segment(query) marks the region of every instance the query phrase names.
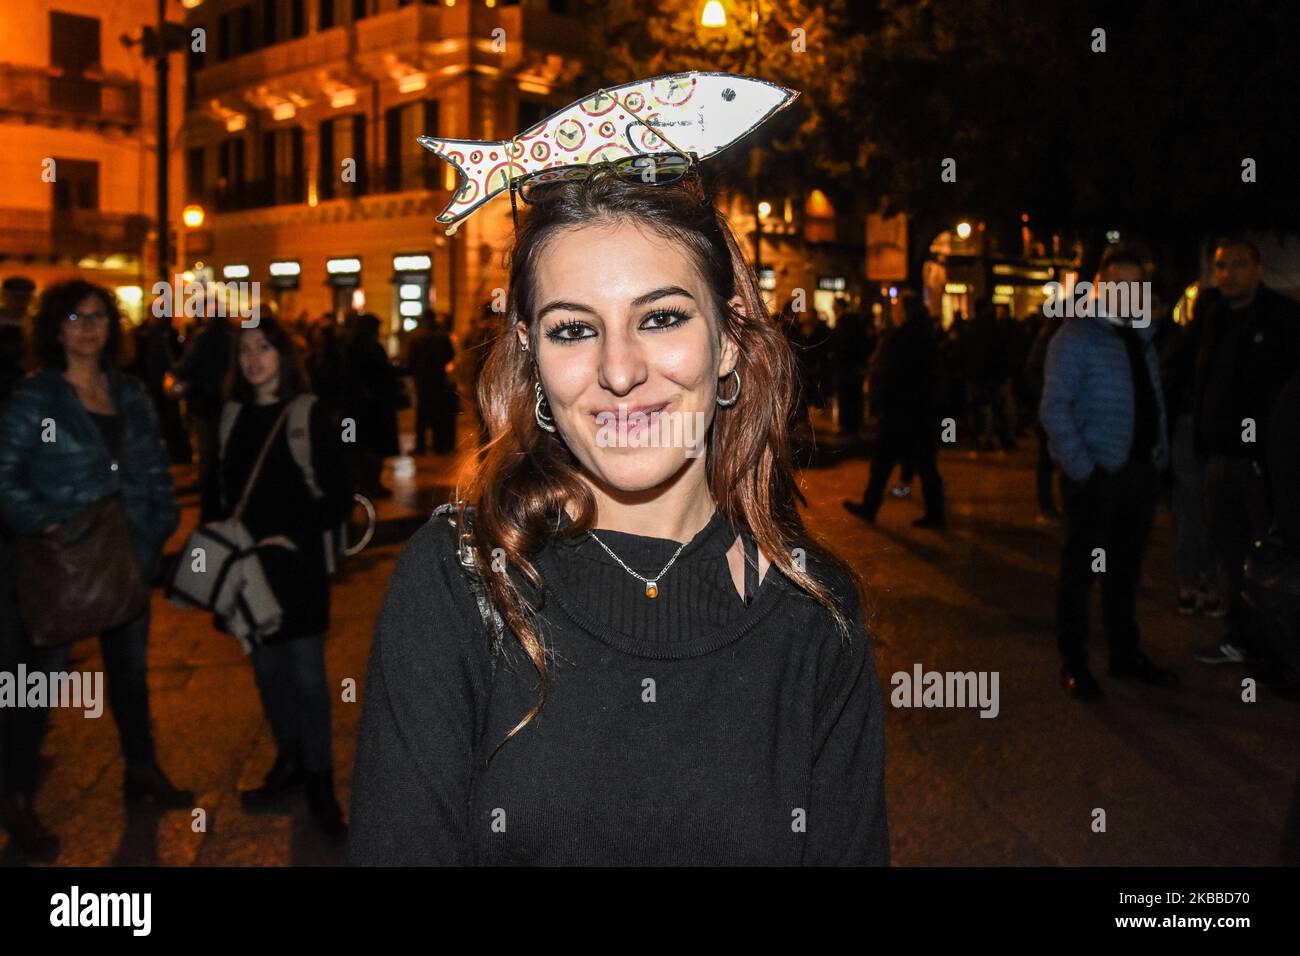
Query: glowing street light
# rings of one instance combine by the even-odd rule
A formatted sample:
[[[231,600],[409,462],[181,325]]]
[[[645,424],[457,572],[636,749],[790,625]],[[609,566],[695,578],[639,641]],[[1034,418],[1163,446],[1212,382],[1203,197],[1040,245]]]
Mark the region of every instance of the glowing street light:
[[[970,223],[963,220],[956,225],[956,233],[959,239],[964,240],[968,239],[970,236],[972,231],[972,227]]]
[[[708,28],[724,28],[727,22],[725,9],[719,0],[709,0],[703,8],[700,19],[701,26]]]
[[[205,220],[205,212],[202,206],[195,204],[191,204],[184,207],[182,214],[182,221],[187,228],[196,229],[201,227]]]

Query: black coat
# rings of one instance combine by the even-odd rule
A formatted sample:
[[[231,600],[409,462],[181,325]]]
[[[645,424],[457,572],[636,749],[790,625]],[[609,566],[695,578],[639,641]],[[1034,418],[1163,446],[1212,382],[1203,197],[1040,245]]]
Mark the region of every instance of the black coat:
[[[298,551],[277,547],[259,548],[259,557],[269,583],[284,611],[283,626],[267,643],[324,634],[329,628],[329,581],[323,531],[338,527],[351,509],[352,493],[345,471],[341,435],[318,401],[313,407],[310,422],[313,470],[324,497],[318,501],[310,495],[303,473],[291,455],[286,422],[269,451],[241,520],[256,542],[280,534],[292,541]],[[278,402],[272,405],[245,405],[238,416],[225,447],[221,469],[211,469],[212,477],[202,490],[203,521],[228,518],[239,500],[267,434],[284,406]]]
[[[1300,303],[1261,285],[1249,309],[1234,312],[1222,298],[1213,304],[1203,322],[1197,310],[1199,345],[1196,362],[1194,407],[1197,451],[1202,455],[1223,455],[1261,460],[1267,456],[1268,430],[1273,407],[1284,384],[1300,366]],[[1241,442],[1242,418],[1253,418],[1258,432],[1254,448]]]
[[[344,415],[354,419],[356,424],[356,441],[359,446],[383,458],[400,454],[397,413],[402,387],[398,374],[381,345],[377,342],[360,339],[351,343],[345,354]]]
[[[942,400],[941,366],[937,342],[927,319],[918,317],[886,332],[879,345],[872,362],[869,389],[872,410],[886,427],[917,427],[930,425],[936,416]]]

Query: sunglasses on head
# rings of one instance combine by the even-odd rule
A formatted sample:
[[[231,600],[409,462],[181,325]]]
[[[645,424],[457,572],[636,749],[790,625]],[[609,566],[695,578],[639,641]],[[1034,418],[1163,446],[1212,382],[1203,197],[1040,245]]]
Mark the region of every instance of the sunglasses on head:
[[[671,152],[662,154],[628,156],[606,162],[549,168],[535,172],[512,182],[510,189],[513,215],[516,229],[518,228],[518,209],[515,197],[522,199],[525,204],[534,205],[554,197],[564,186],[585,180],[599,174],[613,175],[625,182],[634,184],[663,185],[679,182],[690,173],[695,164],[694,157],[686,153]]]

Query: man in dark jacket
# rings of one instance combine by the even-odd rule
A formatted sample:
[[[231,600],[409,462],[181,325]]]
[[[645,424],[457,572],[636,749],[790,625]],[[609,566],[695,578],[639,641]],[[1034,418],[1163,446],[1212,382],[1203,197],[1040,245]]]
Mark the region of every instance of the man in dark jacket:
[[[926,513],[914,526],[939,529],[945,527],[943,484],[937,469],[938,433],[938,410],[941,400],[939,354],[928,311],[914,295],[902,298],[903,323],[885,334],[874,357],[869,386],[872,408],[879,416],[879,429],[868,482],[861,502],[844,501],[845,509],[873,524],[891,472],[900,461],[910,460],[921,478]]]
[[[830,335],[829,349],[834,361],[839,418],[838,429],[840,435],[855,436],[861,427],[863,410],[862,391],[864,374],[870,354],[867,348],[867,338],[864,321],[859,314],[846,308],[839,302],[837,323]]]
[[[1256,246],[1235,236],[1218,242],[1213,265],[1220,298],[1206,315],[1197,355],[1194,417],[1197,452],[1206,457],[1206,494],[1210,536],[1219,566],[1220,594],[1227,605],[1226,632],[1219,643],[1196,654],[1197,660],[1209,664],[1244,662],[1260,650],[1251,616],[1240,595],[1244,561],[1249,543],[1265,534],[1271,520],[1265,468],[1269,445],[1270,415],[1285,382],[1300,366],[1300,304],[1262,285],[1263,267]]]
[[[455,450],[455,397],[448,382],[447,366],[454,359],[456,352],[448,329],[444,328],[434,312],[428,311],[424,314],[421,327],[409,340],[407,367],[414,380],[416,392],[415,424],[416,432],[414,454],[423,455],[426,449],[426,435],[432,430],[434,454],[446,454]]]
[[[190,338],[182,355],[172,371],[179,387],[174,392],[185,398],[192,443],[198,455],[198,486],[202,487],[215,463],[218,451],[218,423],[224,401],[223,390],[233,347],[233,331],[230,321],[222,315],[213,315],[206,319],[201,329]]]

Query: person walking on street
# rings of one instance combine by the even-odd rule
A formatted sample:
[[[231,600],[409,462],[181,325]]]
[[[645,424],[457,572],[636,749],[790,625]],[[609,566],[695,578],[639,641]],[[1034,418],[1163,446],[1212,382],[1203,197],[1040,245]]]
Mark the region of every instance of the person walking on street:
[[[1104,627],[1109,649],[1109,675],[1160,686],[1177,686],[1177,674],[1152,662],[1140,648],[1136,603],[1142,560],[1158,494],[1159,475],[1168,463],[1168,444],[1158,359],[1150,340],[1155,327],[1135,328],[1131,316],[1106,314],[1104,298],[1094,298],[1090,315],[1072,318],[1057,332],[1048,348],[1040,416],[1054,458],[1061,470],[1061,488],[1066,514],[1066,536],[1061,558],[1056,620],[1062,684],[1075,699],[1093,699],[1103,695],[1088,665],[1089,602],[1093,573],[1100,573]],[[1145,265],[1136,254],[1117,247],[1104,256],[1097,279],[1106,282],[1141,282],[1145,277]]]
[[[874,523],[892,471],[901,461],[909,461],[921,478],[925,509],[923,517],[912,523],[917,527],[941,529],[946,526],[943,483],[937,469],[939,434],[938,410],[942,401],[938,346],[927,309],[914,294],[902,297],[901,324],[887,333],[876,350],[870,382],[870,402],[880,421],[868,483],[861,502],[845,501],[842,507],[869,523]]]

